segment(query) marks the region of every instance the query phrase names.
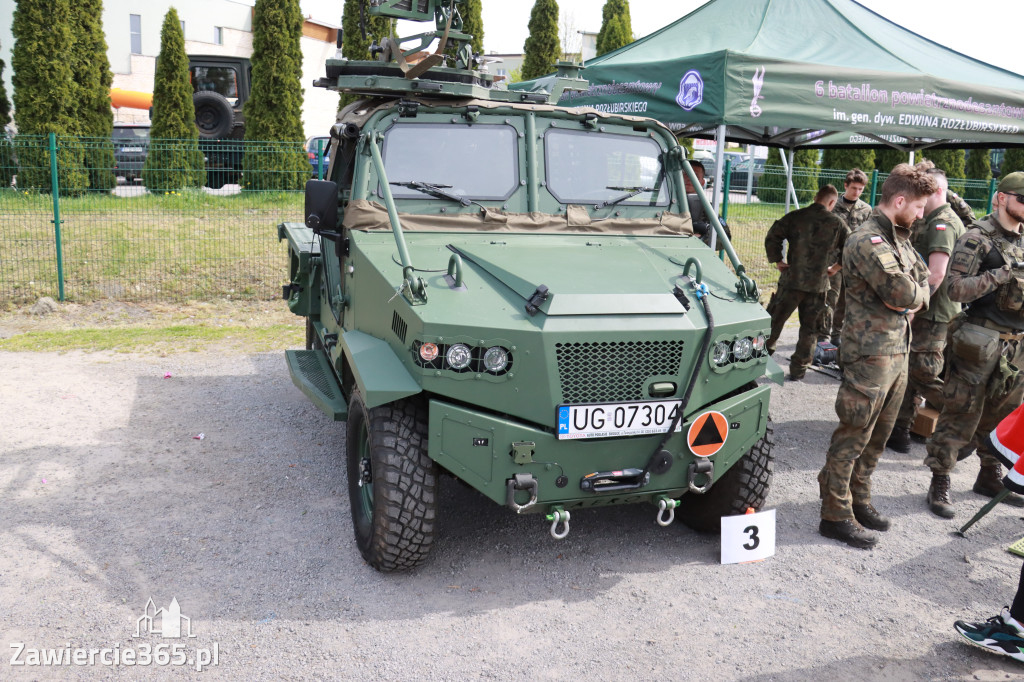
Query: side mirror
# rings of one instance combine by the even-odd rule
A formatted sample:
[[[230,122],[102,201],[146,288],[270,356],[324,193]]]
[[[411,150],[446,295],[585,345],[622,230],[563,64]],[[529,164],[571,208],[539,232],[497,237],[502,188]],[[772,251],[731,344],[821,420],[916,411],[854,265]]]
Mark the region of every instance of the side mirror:
[[[305,225],[311,229],[317,234],[324,233],[334,233],[337,228],[338,202],[338,186],[334,181],[322,180],[308,180],[305,187]]]

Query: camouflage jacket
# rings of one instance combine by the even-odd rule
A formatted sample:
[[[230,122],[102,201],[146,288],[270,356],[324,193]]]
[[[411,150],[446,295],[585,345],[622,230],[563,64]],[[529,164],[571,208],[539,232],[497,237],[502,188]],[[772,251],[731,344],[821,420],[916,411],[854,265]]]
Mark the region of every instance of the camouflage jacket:
[[[855,230],[871,216],[872,210],[869,204],[859,199],[852,203],[847,203],[841,193],[832,212],[842,218],[851,232]]]
[[[909,230],[896,226],[879,210],[875,209],[869,218],[848,239],[843,256],[843,271],[847,309],[842,335],[842,350],[844,362],[857,356],[888,355],[909,352],[910,328],[908,316],[889,308],[886,304],[903,309],[926,306],[929,300],[928,269],[908,240]]]
[[[995,216],[991,214],[980,220],[975,221],[955,245],[946,276],[949,296],[952,300],[966,303],[968,316],[983,318],[1012,329],[1024,329],[1024,311],[1009,312],[1000,309],[996,302],[1000,287],[1013,285],[1014,275],[1021,276],[1023,272],[1009,268],[1008,259],[1024,260],[1024,238],[1018,233],[1006,231],[999,223]]]
[[[946,195],[946,201],[950,206],[952,210],[960,219],[964,225],[968,225],[976,220],[973,210],[967,202],[956,193],[951,190],[947,190]]]
[[[778,285],[780,289],[785,288],[808,292],[826,292],[829,287],[827,269],[838,260],[833,257],[836,252],[841,253],[846,240],[848,231],[843,221],[827,211],[821,204],[813,203],[808,206],[785,215],[774,223],[765,237],[765,247],[769,263],[782,262],[782,242],[788,242],[787,262],[790,267],[781,272]]]
[[[927,265],[930,254],[939,252],[951,255],[956,241],[965,233],[965,227],[957,215],[948,204],[942,204],[923,219],[915,222],[913,244]],[[948,293],[948,278],[944,278],[938,288],[932,292],[927,311],[919,312],[920,317],[942,323],[949,323],[960,311],[960,303],[950,300]]]

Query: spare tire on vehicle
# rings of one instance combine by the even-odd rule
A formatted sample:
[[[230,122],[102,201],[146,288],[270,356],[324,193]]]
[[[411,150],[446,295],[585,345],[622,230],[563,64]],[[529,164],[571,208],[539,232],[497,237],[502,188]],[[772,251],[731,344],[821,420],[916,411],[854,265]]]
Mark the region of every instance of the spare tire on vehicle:
[[[234,112],[230,103],[226,98],[217,92],[207,91],[194,92],[193,98],[195,110],[195,121],[198,128],[200,137],[204,139],[214,139],[226,137],[231,133],[234,123]]]

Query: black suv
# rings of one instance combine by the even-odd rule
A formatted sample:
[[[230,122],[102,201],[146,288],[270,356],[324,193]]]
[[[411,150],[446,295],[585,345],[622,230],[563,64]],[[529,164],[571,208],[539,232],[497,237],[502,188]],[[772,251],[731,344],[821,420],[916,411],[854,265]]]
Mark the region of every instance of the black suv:
[[[112,139],[114,146],[115,168],[115,174],[124,178],[126,182],[130,183],[141,180],[141,174],[148,151],[150,126],[146,124],[114,124]]]

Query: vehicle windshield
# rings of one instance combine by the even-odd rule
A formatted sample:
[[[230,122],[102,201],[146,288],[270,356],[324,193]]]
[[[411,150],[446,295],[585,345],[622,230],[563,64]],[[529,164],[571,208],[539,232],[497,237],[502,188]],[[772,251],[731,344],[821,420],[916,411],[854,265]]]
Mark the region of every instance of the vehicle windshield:
[[[126,142],[137,141],[141,142],[148,141],[149,135],[149,128],[145,127],[132,127],[130,128],[114,128],[112,138],[115,140]]]
[[[457,197],[480,200],[506,200],[519,187],[518,135],[514,127],[507,125],[419,124],[396,124],[387,131],[382,150],[385,169],[394,198],[432,198],[429,194],[413,188],[417,182],[444,188],[446,192]]]
[[[597,204],[614,201],[626,194],[644,187],[654,191],[643,191],[621,201],[618,205],[639,205],[668,206],[670,199],[660,158],[661,148],[654,140],[644,137],[607,133],[562,130],[551,128],[545,135],[545,160],[547,187],[554,197],[562,203]]]

